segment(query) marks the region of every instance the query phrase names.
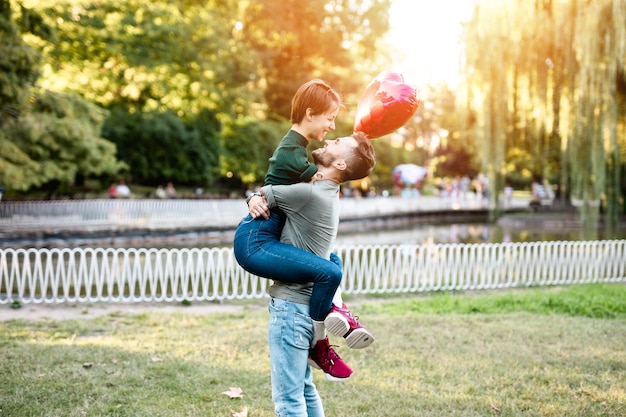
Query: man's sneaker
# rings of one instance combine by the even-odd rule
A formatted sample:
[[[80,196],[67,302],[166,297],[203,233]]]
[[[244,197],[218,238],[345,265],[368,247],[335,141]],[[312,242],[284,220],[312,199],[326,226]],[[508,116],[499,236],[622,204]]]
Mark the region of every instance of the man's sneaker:
[[[327,380],[332,381],[342,381],[347,379],[351,376],[352,372],[351,368],[339,357],[330,344],[327,336],[325,338],[318,341],[314,347],[310,349],[310,353],[309,364],[318,369],[321,369],[324,373]]]
[[[352,315],[345,304],[340,308],[333,304],[329,313],[324,321],[326,329],[332,334],[343,337],[350,348],[357,349],[361,349],[370,345],[375,339],[371,333],[358,322],[358,318]]]

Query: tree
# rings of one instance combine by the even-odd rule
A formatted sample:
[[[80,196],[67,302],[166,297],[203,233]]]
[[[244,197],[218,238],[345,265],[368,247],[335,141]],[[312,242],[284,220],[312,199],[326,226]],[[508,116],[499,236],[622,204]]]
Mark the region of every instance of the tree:
[[[10,117],[14,118],[18,116],[20,108],[24,106],[29,95],[29,89],[39,77],[39,55],[36,50],[28,46],[22,39],[20,35],[20,29],[14,20],[10,0],[0,0],[0,33],[2,40],[0,44],[0,86],[0,126]]]
[[[225,127],[223,134],[224,144],[224,152],[222,156],[222,175],[227,178],[236,178],[242,185],[255,185],[263,182],[268,166],[268,160],[281,139],[290,127],[288,122],[250,120],[239,119]]]
[[[157,185],[169,181],[187,185],[205,186],[215,179],[219,165],[219,155],[222,153],[217,135],[220,130],[220,123],[212,112],[206,110],[186,123],[171,111],[129,112],[123,108],[115,108],[103,126],[102,134],[117,145],[119,157],[128,164],[128,175],[136,182],[148,185]]]
[[[220,164],[219,171],[209,161],[205,166],[227,178],[239,178],[245,184],[259,179],[273,148],[266,149],[267,144],[276,144],[286,131],[291,98],[297,87],[310,78],[319,77],[326,79],[344,95],[347,115],[353,115],[355,97],[378,71],[378,40],[387,31],[389,0],[305,2],[270,0],[258,2],[187,0],[170,1],[158,0],[92,1],[40,0],[38,8],[59,33],[59,40],[54,46],[46,45],[46,74],[41,84],[51,90],[76,93],[100,106],[114,111],[115,123],[107,123],[104,135],[119,145],[119,158],[127,162],[134,180],[157,180],[144,158],[150,155],[155,156],[148,135],[173,149],[164,149],[170,159],[187,147],[183,125],[189,127],[204,110],[211,112],[219,122],[214,132],[203,132],[204,138],[221,137],[217,148]],[[127,129],[140,114],[151,119],[155,114],[164,116],[142,132]],[[347,116],[338,123],[337,135],[350,134],[353,121]],[[187,172],[188,161],[180,160],[183,167],[172,174]],[[132,131],[140,135],[143,140],[121,136]],[[242,161],[234,160],[238,154],[244,157]],[[270,121],[267,127],[259,126]],[[249,146],[252,142],[258,149]]]
[[[262,2],[250,2],[243,14],[241,35],[250,48],[258,52],[260,68],[258,75],[266,82],[265,97],[270,118],[289,118],[291,98],[299,86],[308,79],[316,77],[324,79],[346,96],[361,92],[374,75],[380,72],[376,60],[380,39],[388,30],[390,0],[353,1],[349,0],[312,1],[306,2],[295,0],[266,0]]]
[[[31,10],[20,7],[20,28],[13,19],[12,9],[8,1],[0,0],[0,30],[3,40],[0,50],[0,66],[3,70],[0,74],[0,98],[2,98],[0,122],[0,182],[9,190],[25,191],[35,187],[48,186],[51,193],[61,184],[73,183],[77,177],[115,173],[118,167],[115,157],[115,146],[99,136],[100,128],[106,113],[96,106],[81,99],[75,95],[62,95],[32,87],[39,75],[39,53],[25,43],[19,33],[20,29],[34,35],[47,37],[53,40],[53,33],[40,16]]]
[[[625,65],[623,58],[626,54],[626,2],[619,0],[599,0],[594,2],[537,0],[524,2],[484,0],[476,8],[472,19],[466,26],[465,40],[468,101],[475,110],[478,118],[476,133],[484,157],[483,162],[497,191],[501,189],[501,178],[511,173],[510,168],[520,169],[521,158],[527,158],[520,173],[527,178],[540,177],[556,181],[562,197],[581,202],[581,216],[594,231],[601,205],[606,206],[610,220],[615,221],[625,198],[621,184],[625,180],[622,167],[626,163],[624,134],[626,110],[624,104]],[[505,162],[505,158],[516,158],[515,164]]]
[[[125,0],[122,4],[117,0],[43,1],[42,10],[56,26],[60,40],[47,51],[47,61],[51,71],[44,84],[52,89],[75,92],[106,108],[122,106],[134,111],[172,111],[184,118],[189,118],[205,109],[215,112],[220,119],[246,115],[260,96],[255,75],[257,58],[253,50],[248,50],[237,34],[237,17],[240,6],[236,0],[218,1],[205,1]]]

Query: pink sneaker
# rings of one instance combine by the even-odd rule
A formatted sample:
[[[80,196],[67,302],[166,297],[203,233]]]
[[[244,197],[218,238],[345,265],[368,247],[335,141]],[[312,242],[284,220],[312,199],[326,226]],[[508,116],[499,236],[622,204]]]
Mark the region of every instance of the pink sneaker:
[[[361,349],[370,345],[375,339],[371,333],[358,322],[358,318],[352,315],[345,304],[340,308],[333,304],[330,311],[324,321],[326,328],[329,332],[338,336],[344,337],[349,347],[355,349]]]
[[[314,347],[310,349],[310,353],[309,364],[314,367],[323,371],[327,380],[332,381],[342,381],[348,379],[351,375],[353,371],[351,369],[337,354],[330,345],[328,337],[318,341]]]

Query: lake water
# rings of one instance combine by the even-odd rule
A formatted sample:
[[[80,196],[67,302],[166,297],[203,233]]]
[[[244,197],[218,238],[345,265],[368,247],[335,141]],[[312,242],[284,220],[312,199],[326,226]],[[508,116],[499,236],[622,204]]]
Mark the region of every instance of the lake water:
[[[339,235],[337,239],[337,245],[393,244],[419,244],[434,243],[438,244],[451,243],[493,243],[516,242],[549,241],[570,241],[616,239],[626,239],[626,232],[614,233],[599,232],[595,238],[590,238],[589,235],[579,230],[549,230],[511,229],[496,225],[480,223],[469,224],[427,225],[419,224],[411,227],[394,230],[385,230],[344,234]]]
[[[495,224],[483,223],[466,223],[426,224],[415,222],[409,222],[397,227],[380,230],[362,230],[357,232],[343,233],[338,234],[337,245],[394,244],[437,244],[526,242],[543,241],[571,241],[594,240],[626,239],[626,223],[622,223],[612,230],[607,230],[603,227],[592,233],[584,229],[579,221],[574,215],[564,214],[548,214],[542,215],[531,214],[518,216],[505,216]]]
[[[620,224],[615,230],[607,231],[601,228],[592,234],[585,231],[574,215],[557,214],[529,214],[505,216],[495,224],[465,221],[442,223],[426,223],[417,219],[406,219],[400,222],[380,224],[370,221],[347,227],[340,227],[336,245],[386,245],[409,244],[463,244],[550,241],[569,241],[626,239],[626,224]],[[8,242],[0,247],[5,248],[54,248],[87,247],[126,248],[134,247],[167,248],[221,247],[232,247],[234,230],[218,232],[189,232],[174,235],[155,231],[151,233],[139,232],[135,235],[99,237],[75,236],[50,236],[29,241],[20,241]]]
[[[626,239],[626,224],[621,224],[616,230],[608,231],[601,229],[592,234],[585,231],[578,220],[571,216],[563,215],[526,216],[505,217],[495,224],[480,222],[470,222],[426,224],[417,220],[407,220],[399,224],[383,226],[365,222],[356,227],[350,227],[348,231],[340,231],[335,245],[377,245],[418,244],[460,244],[548,241],[569,241]],[[195,247],[199,246],[226,247],[232,246],[232,238],[228,234],[218,237],[200,236],[194,234],[181,237],[177,243],[171,241],[164,245],[168,247]]]

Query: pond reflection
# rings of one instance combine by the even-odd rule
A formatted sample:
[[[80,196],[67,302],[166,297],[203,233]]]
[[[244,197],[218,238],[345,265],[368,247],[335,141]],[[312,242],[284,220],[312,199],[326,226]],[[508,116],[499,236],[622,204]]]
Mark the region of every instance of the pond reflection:
[[[459,244],[524,242],[545,241],[571,241],[594,240],[626,239],[626,227],[623,223],[613,230],[599,229],[591,233],[583,228],[578,222],[565,218],[560,219],[548,218],[539,222],[535,217],[527,220],[519,219],[501,221],[496,224],[480,223],[428,224],[413,223],[404,225],[400,228],[344,233],[338,234],[337,245],[398,244]]]
[[[387,245],[410,244],[462,244],[555,241],[569,241],[626,239],[626,223],[622,224],[610,231],[601,228],[591,233],[583,228],[575,216],[559,214],[549,215],[530,214],[505,216],[495,224],[459,220],[459,223],[426,223],[418,218],[412,220],[408,219],[383,224],[376,220],[347,225],[340,224],[340,231],[335,245]],[[57,236],[39,237],[35,239],[16,240],[0,243],[0,248],[61,248],[84,247],[127,248],[131,247],[174,248],[232,247],[234,229],[215,232],[192,231],[175,233],[152,231],[148,233],[142,231],[122,236]]]

